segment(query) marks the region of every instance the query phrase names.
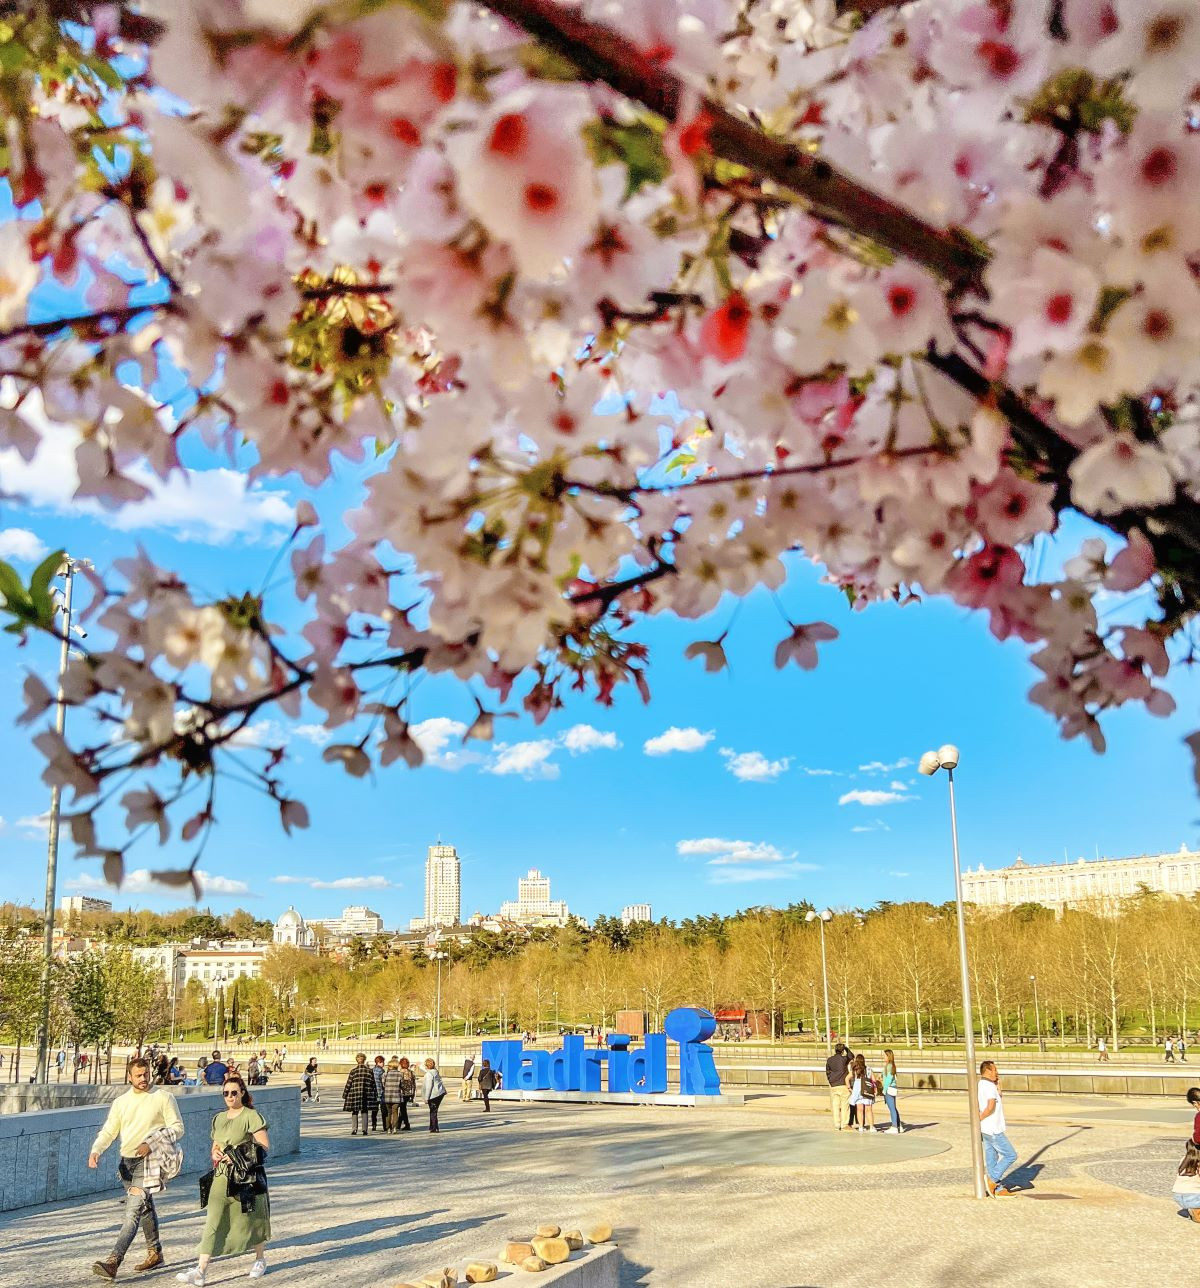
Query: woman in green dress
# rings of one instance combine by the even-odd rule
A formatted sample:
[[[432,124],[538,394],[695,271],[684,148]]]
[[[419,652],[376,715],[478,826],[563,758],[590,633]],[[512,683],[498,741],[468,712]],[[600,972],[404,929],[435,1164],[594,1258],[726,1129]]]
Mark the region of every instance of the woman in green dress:
[[[208,1200],[206,1223],[199,1246],[197,1266],[176,1276],[177,1281],[202,1288],[208,1263],[213,1256],[240,1254],[253,1247],[256,1257],[247,1277],[260,1278],[266,1273],[265,1248],[270,1236],[269,1198],[263,1183],[260,1192],[254,1192],[252,1208],[245,1212],[239,1187],[230,1183],[230,1167],[222,1151],[252,1142],[266,1151],[269,1145],[266,1120],[253,1107],[252,1098],[240,1074],[228,1073],[222,1088],[226,1112],[216,1114],[212,1128],[212,1159],[215,1170]]]

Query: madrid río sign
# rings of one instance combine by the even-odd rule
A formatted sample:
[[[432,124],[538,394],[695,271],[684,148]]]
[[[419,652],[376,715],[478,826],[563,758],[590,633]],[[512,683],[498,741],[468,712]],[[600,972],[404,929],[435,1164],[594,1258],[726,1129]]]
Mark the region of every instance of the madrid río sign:
[[[605,1036],[606,1048],[588,1048],[582,1035],[567,1035],[558,1051],[527,1049],[520,1040],[487,1040],[482,1043],[482,1057],[501,1073],[504,1090],[650,1094],[662,1094],[668,1092],[668,1038],[679,1044],[679,1093],[683,1095],[720,1095],[720,1082],[710,1046],[705,1042],[717,1029],[714,1014],[701,1008],[677,1008],[666,1015],[663,1033],[647,1034],[641,1047],[633,1048],[631,1035],[612,1033]]]

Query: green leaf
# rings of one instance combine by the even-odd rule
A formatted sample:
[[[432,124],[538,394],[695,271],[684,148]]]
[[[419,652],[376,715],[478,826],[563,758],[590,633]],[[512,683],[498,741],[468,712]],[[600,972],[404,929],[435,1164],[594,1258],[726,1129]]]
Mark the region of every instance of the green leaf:
[[[589,123],[582,132],[596,165],[622,163],[627,171],[626,197],[631,196],[647,183],[659,183],[665,180],[671,169],[662,144],[662,130],[649,122],[642,120],[627,124],[601,119]]]
[[[49,584],[59,574],[66,553],[60,549],[49,556],[39,564],[32,575],[30,583],[30,600],[39,625],[47,629],[52,629],[54,618],[54,603]]]
[[[0,559],[0,595],[4,597],[5,607],[25,618],[33,613],[33,606],[26,591],[22,580],[15,570],[7,563]]]

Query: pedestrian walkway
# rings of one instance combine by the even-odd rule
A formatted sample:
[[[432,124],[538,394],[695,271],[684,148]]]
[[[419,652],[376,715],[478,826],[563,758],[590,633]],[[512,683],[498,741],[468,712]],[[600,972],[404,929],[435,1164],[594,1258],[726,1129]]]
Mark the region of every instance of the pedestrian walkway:
[[[611,1220],[627,1261],[622,1288],[712,1288],[735,1282],[742,1288],[849,1288],[885,1278],[889,1288],[918,1288],[971,1281],[1035,1288],[1061,1284],[1064,1267],[1090,1288],[1174,1282],[1200,1251],[1200,1226],[1180,1218],[1167,1197],[1183,1134],[1169,1123],[1104,1119],[1108,1101],[1092,1102],[1093,1122],[1064,1123],[1048,1115],[1061,1097],[1021,1097],[1009,1101],[1009,1133],[1020,1153],[1020,1195],[981,1203],[971,1197],[964,1096],[911,1096],[901,1110],[914,1127],[903,1136],[833,1133],[813,1097],[764,1095],[743,1110],[721,1111],[540,1104],[499,1106],[489,1115],[450,1096],[442,1112],[443,1132],[351,1138],[348,1118],[334,1104],[304,1107],[302,1154],[272,1170],[273,1245],[269,1251],[270,1282],[301,1287],[381,1288],[473,1256],[495,1257],[505,1241],[549,1220],[568,1226]],[[106,1197],[11,1213],[0,1221],[0,1284],[34,1288],[91,1283],[90,1263],[109,1247],[121,1213],[115,1185]],[[119,1281],[174,1288],[174,1273],[189,1262],[202,1225],[194,1180],[175,1184],[159,1205],[168,1267],[145,1277],[122,1273]],[[209,1284],[230,1284],[246,1275],[249,1258],[213,1262]]]

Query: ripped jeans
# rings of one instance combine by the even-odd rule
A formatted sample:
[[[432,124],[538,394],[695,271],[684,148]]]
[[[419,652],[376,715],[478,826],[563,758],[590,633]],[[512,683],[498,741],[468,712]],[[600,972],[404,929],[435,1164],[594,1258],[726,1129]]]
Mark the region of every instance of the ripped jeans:
[[[121,1157],[118,1169],[118,1175],[126,1191],[124,1218],[112,1255],[119,1261],[124,1258],[140,1227],[145,1238],[148,1251],[161,1251],[161,1241],[157,1216],[152,1195],[145,1192],[142,1186],[144,1175],[144,1160],[139,1157]]]

